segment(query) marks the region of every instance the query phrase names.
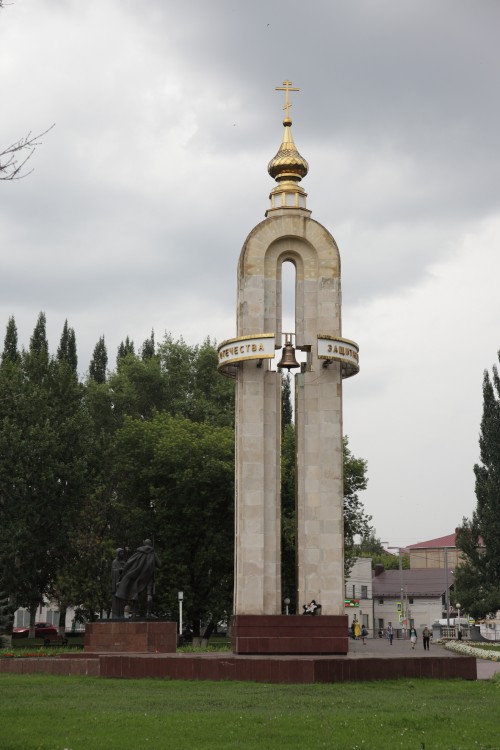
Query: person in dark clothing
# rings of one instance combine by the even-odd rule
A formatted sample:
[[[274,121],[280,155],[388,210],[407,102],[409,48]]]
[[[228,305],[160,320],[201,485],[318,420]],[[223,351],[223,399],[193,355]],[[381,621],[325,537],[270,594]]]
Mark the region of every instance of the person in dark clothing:
[[[427,626],[424,626],[424,628],[422,632],[424,650],[430,650],[430,642],[431,632]]]
[[[389,642],[389,643],[392,647],[393,642],[394,632],[394,630],[391,622],[389,622],[386,630],[387,638]]]
[[[116,598],[136,603],[142,591],[147,590],[147,616],[151,616],[151,609],[154,590],[154,579],[155,569],[161,567],[161,563],[154,550],[151,540],[146,539],[143,543],[129,559],[125,563],[121,577],[116,589],[115,596]]]

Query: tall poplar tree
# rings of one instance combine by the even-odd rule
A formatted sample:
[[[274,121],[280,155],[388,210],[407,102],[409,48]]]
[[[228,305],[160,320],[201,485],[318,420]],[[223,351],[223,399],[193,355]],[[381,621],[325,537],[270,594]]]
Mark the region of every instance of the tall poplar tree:
[[[117,357],[117,365],[120,360],[130,354],[135,354],[134,342],[129,339],[128,335],[125,340],[121,342],[118,348]]]
[[[2,354],[2,362],[8,360],[13,363],[18,362],[20,355],[18,349],[18,339],[17,328],[14,317],[10,317],[8,323],[4,343],[4,348]]]
[[[465,518],[457,534],[456,544],[463,554],[463,560],[455,571],[455,600],[460,601],[462,609],[476,618],[482,618],[500,609],[500,380],[497,367],[493,366],[492,376],[485,370],[483,382],[483,411],[479,438],[480,462],[474,466],[476,503],[476,507],[470,520]]]
[[[29,350],[31,354],[41,357],[45,360],[48,359],[48,344],[46,332],[46,315],[42,310],[39,314],[33,333],[31,337]]]
[[[95,347],[89,368],[89,377],[97,383],[102,384],[106,382],[107,374],[108,356],[104,336],[101,336]]]
[[[49,356],[45,326],[45,315],[41,312],[30,341],[30,347],[16,363],[4,359],[0,368],[0,519],[0,572],[3,587],[16,605],[29,608],[33,627],[36,608],[50,590],[58,570],[66,563],[76,511],[86,495],[86,470],[89,438],[88,421],[81,387],[71,363]]]
[[[61,362],[66,362],[73,372],[77,373],[77,362],[76,339],[74,329],[69,327],[66,319],[63,329],[57,354],[57,359]]]
[[[147,360],[152,358],[155,354],[156,349],[155,345],[154,330],[151,331],[151,336],[143,342],[141,352],[141,356],[143,360]]]

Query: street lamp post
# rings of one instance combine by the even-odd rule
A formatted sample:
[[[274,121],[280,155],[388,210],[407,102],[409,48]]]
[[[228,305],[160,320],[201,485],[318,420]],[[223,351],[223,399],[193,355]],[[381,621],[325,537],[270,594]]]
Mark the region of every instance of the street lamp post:
[[[400,584],[400,592],[401,612],[404,621],[406,618],[404,599],[403,574],[402,562],[401,547],[392,546],[387,549],[398,549],[399,562]]]
[[[460,610],[461,604],[458,602],[456,602],[456,606],[458,614],[458,619],[457,632],[458,640],[462,640],[462,634],[460,618]]]
[[[450,607],[449,590],[448,564],[448,549],[446,546],[444,549],[445,573],[445,599],[446,611],[447,627],[450,627],[449,616]]]
[[[183,601],[183,592],[179,590],[178,594],[179,610],[179,636],[182,637],[183,623],[182,611]]]

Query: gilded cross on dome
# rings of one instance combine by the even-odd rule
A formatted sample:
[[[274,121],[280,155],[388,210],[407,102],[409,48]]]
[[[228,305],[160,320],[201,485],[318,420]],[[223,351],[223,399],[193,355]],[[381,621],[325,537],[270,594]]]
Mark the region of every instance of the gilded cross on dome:
[[[300,91],[300,88],[294,88],[291,81],[286,80],[281,87],[276,87],[275,90],[278,91],[285,91],[285,104],[283,108],[286,112],[286,117],[287,119],[289,114],[288,112],[289,108],[293,105],[289,101],[289,91]]]

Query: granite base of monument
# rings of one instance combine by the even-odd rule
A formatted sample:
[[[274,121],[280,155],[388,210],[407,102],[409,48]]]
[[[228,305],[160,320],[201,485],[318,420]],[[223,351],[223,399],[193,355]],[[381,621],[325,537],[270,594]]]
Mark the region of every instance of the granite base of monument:
[[[346,615],[321,615],[315,616],[293,615],[234,615],[231,633],[233,653],[238,654],[308,654],[312,655],[347,654],[349,649],[348,628],[348,619]]]
[[[98,653],[175,653],[177,645],[177,626],[175,622],[165,620],[141,619],[131,619],[127,620],[110,620],[87,623],[84,641],[84,651]]]

